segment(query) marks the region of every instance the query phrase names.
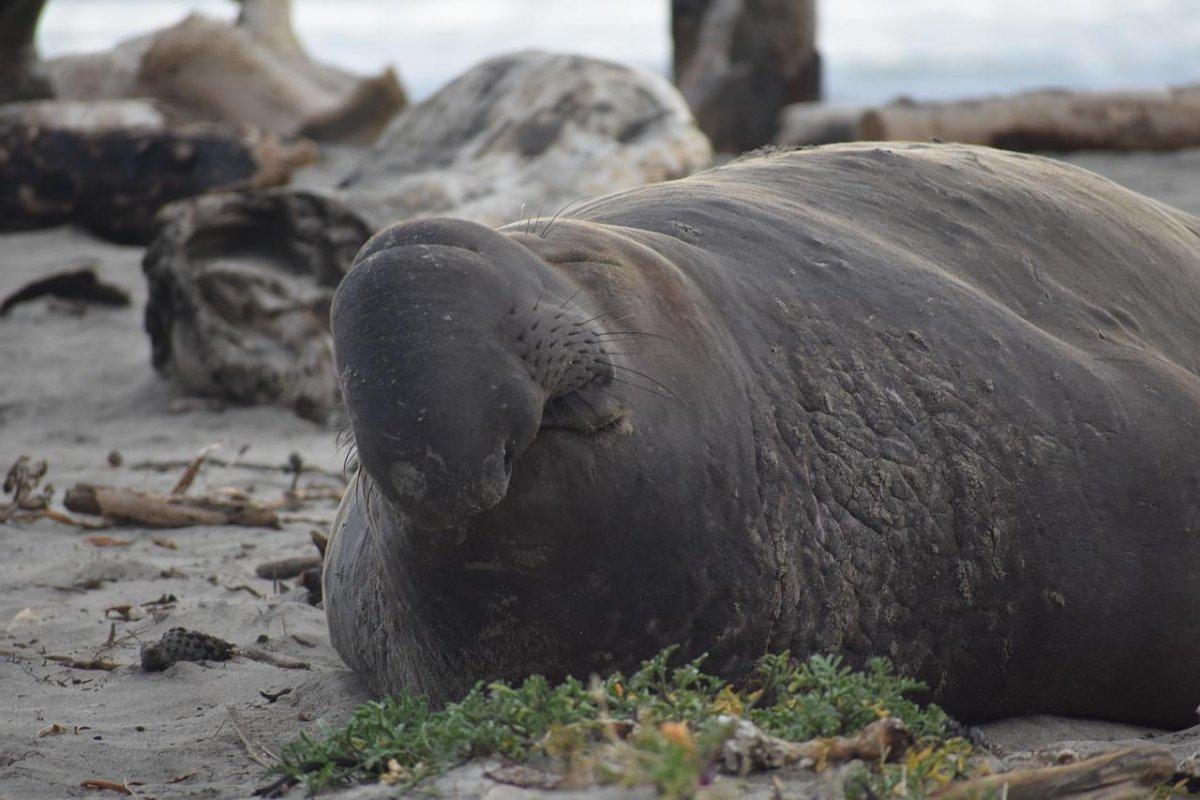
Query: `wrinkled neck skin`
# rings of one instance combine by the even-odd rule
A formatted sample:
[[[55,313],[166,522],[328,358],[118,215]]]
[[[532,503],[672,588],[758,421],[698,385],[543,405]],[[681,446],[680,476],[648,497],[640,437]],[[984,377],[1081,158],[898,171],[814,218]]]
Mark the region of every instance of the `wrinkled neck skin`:
[[[725,366],[739,363],[736,346],[706,303],[705,292],[644,241],[656,234],[567,220],[542,237],[513,226],[499,232],[456,220],[429,220],[387,228],[366,245],[333,301],[332,320],[340,378],[361,466],[353,491],[368,534],[355,558],[379,572],[349,579],[375,583],[386,597],[359,599],[373,606],[392,649],[371,660],[342,645],[331,621],[338,650],[382,691],[404,684],[442,700],[465,692],[475,680],[541,674],[582,676],[608,668],[628,668],[668,641],[695,655],[707,651],[719,669],[750,661],[767,646],[773,612],[765,609],[775,577],[770,545],[726,498],[754,495],[755,455],[749,415],[728,412],[746,404],[746,380]]]

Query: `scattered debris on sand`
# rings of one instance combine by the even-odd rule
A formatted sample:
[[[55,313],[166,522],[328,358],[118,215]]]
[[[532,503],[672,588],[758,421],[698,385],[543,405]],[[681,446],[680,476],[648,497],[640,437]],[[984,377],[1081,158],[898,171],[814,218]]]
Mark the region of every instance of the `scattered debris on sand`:
[[[90,264],[67,271],[55,273],[27,284],[0,301],[0,316],[5,315],[18,304],[49,296],[66,300],[112,307],[125,307],[131,303],[130,294],[125,290],[112,284],[101,281],[95,271],[94,259]]]

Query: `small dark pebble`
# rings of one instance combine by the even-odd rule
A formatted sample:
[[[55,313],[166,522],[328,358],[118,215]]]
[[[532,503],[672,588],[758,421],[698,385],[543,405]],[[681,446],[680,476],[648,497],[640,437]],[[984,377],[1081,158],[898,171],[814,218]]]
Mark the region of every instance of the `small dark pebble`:
[[[177,661],[219,661],[228,660],[233,654],[234,646],[230,643],[211,635],[176,627],[167,631],[157,643],[144,647],[141,656],[142,668],[147,671],[162,671]]]
[[[112,467],[120,467],[123,462],[123,456],[118,450],[114,449],[107,454],[107,463]]]

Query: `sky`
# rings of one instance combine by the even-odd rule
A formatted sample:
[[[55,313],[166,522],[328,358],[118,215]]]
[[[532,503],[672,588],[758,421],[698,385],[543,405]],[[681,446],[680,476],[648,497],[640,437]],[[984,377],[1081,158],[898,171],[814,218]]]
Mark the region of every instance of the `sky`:
[[[1200,0],[824,0],[819,7],[819,45],[824,57],[826,98],[841,102],[879,102],[899,95],[936,99],[1050,86],[1091,89],[1158,86],[1200,80]],[[303,40],[317,57],[357,71],[376,72],[388,63],[397,66],[411,93],[420,99],[486,56],[528,47],[580,52],[666,73],[670,61],[669,2],[652,0],[294,0],[296,21]],[[236,5],[229,0],[49,0],[38,41],[45,55],[105,48],[124,38],[170,24],[191,10],[229,19],[236,14]]]

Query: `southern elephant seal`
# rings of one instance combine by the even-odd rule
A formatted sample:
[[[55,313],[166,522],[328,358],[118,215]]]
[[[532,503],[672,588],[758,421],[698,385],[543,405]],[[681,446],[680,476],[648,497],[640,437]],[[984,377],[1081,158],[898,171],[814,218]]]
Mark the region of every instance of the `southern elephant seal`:
[[[933,698],[967,721],[1039,711],[1176,727],[1193,721],[1200,688],[1200,221],[1084,171],[1041,158],[965,146],[856,144],[754,156],[698,176],[603,197],[559,218],[493,229],[447,218],[406,223],[382,231],[366,244],[334,297],[332,323],[338,369],[361,467],[338,515],[324,575],[332,641],[378,692],[408,687],[441,701],[462,694],[475,680],[625,669],[670,642],[736,678],[764,651],[839,652],[855,663],[879,654],[930,683]]]

